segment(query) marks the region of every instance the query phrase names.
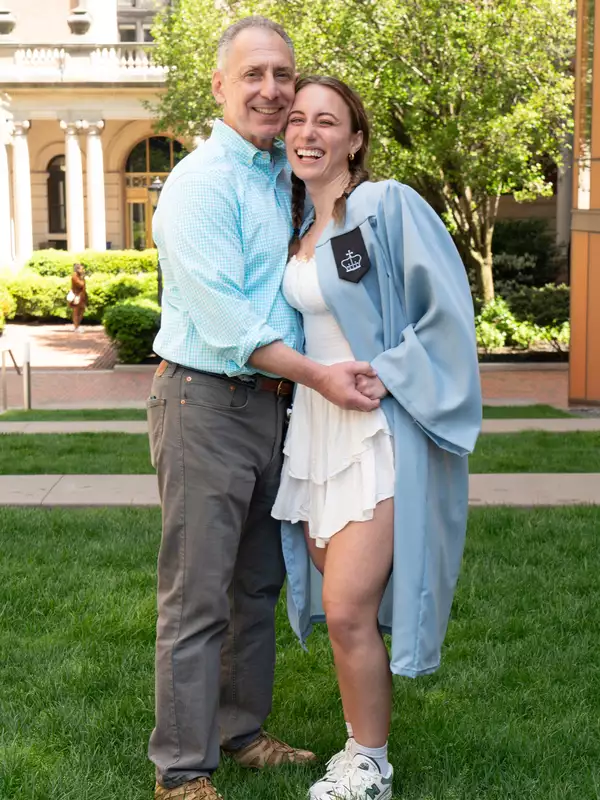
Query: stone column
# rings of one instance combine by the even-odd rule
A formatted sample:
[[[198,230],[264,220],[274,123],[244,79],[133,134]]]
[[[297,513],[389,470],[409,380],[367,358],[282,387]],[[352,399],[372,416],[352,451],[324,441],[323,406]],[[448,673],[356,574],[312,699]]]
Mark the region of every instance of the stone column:
[[[84,121],[83,128],[87,133],[87,204],[88,226],[88,244],[90,249],[98,251],[106,251],[106,221],[105,188],[103,153],[101,134],[104,125],[103,121],[92,122]]]
[[[563,164],[558,172],[557,193],[556,220],[556,239],[559,246],[567,247],[570,241],[572,202],[573,166],[572,137],[568,147],[563,148],[562,154],[563,158]]]
[[[12,263],[13,257],[12,251],[11,232],[10,193],[10,177],[8,161],[7,145],[7,133],[5,124],[0,121],[0,268],[5,267]]]
[[[66,191],[67,219],[67,243],[69,251],[75,253],[80,252],[85,249],[84,196],[83,187],[82,157],[79,139],[79,132],[82,126],[81,121],[71,122],[61,121],[61,127],[65,132]]]
[[[23,265],[31,256],[33,248],[32,201],[30,162],[27,136],[30,126],[30,121],[13,122],[13,182],[15,225],[15,239],[16,261],[19,266]]]

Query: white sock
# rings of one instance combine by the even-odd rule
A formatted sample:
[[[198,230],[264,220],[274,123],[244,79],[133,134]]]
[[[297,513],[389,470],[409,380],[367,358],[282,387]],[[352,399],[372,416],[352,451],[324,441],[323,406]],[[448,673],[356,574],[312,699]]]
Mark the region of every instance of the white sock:
[[[353,730],[351,722],[345,721],[345,725],[347,730],[348,738],[352,739],[353,737]]]
[[[391,766],[387,757],[388,746],[387,741],[382,747],[376,748],[371,748],[361,745],[355,739],[352,744],[352,755],[363,755],[368,757],[376,763],[382,775],[386,778],[390,776],[391,770]]]

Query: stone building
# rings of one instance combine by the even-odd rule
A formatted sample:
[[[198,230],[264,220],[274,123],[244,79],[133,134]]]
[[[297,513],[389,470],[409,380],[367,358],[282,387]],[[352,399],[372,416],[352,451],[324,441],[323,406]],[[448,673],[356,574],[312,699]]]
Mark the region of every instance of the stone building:
[[[152,62],[151,24],[162,0],[0,0],[0,266],[19,266],[27,260],[34,249],[46,247],[64,248],[76,252],[88,247],[97,250],[152,246],[150,227],[152,208],[149,187],[158,176],[162,181],[187,150],[182,140],[154,134],[151,113],[143,102],[155,100],[164,82],[164,71]]]

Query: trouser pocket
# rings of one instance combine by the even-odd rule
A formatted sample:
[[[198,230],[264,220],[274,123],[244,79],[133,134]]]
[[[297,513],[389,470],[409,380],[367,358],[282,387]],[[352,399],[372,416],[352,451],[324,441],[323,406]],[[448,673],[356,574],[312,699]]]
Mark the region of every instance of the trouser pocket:
[[[163,436],[166,405],[166,400],[160,398],[152,397],[147,400],[146,404],[150,450],[150,458],[152,466],[156,468],[159,456]]]

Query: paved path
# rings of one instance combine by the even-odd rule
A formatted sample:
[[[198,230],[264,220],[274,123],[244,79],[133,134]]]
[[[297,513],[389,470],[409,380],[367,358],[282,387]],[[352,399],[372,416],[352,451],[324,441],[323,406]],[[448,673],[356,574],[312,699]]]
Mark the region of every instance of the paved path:
[[[21,365],[24,342],[30,342],[30,362],[34,368],[64,368],[91,369],[101,365],[105,368],[112,368],[116,359],[102,325],[83,325],[78,332],[73,331],[72,325],[64,324],[42,325],[9,323],[5,328],[2,339],[10,342],[17,361]]]
[[[0,434],[12,434],[25,433],[29,434],[62,433],[66,434],[79,433],[114,433],[147,434],[147,424],[145,420],[131,421],[123,420],[83,421],[0,422]],[[600,431],[600,418],[583,419],[579,418],[549,419],[536,419],[484,420],[482,433],[514,433],[529,430],[536,430],[560,433]]]
[[[0,476],[0,506],[76,506],[95,507],[118,506],[157,506],[159,502],[156,475],[23,475],[19,476]],[[470,501],[471,506],[544,506],[585,504],[600,505],[600,474],[489,474],[470,476]]]
[[[148,429],[146,420],[136,421],[106,420],[102,421],[83,421],[78,421],[0,422],[0,434],[63,434],[86,433],[114,433],[147,434]],[[600,430],[600,420],[598,420],[598,427]]]

